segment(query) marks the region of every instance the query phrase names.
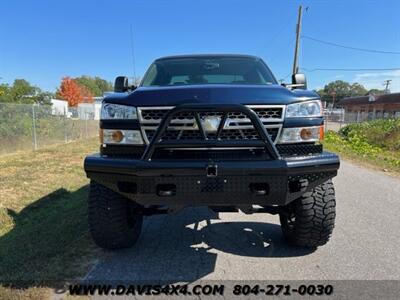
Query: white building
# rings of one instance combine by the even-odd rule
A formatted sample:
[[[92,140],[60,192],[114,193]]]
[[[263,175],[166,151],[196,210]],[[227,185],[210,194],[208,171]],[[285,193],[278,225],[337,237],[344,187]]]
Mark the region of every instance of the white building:
[[[68,102],[64,100],[54,99],[50,99],[50,101],[52,105],[52,114],[55,115],[64,115],[68,113]]]
[[[93,103],[79,103],[77,107],[77,117],[80,119],[100,120],[101,105],[104,98],[105,97],[93,97],[94,101]]]
[[[65,115],[70,118],[76,118],[86,120],[100,120],[101,107],[104,97],[93,97],[94,102],[90,103],[80,103],[75,107],[69,107],[68,102],[64,100],[55,99],[51,99],[52,107],[52,115]]]

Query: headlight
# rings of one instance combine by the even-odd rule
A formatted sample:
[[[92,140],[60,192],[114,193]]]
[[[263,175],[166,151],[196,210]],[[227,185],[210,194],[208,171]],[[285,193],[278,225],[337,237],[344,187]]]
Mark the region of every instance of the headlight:
[[[102,129],[100,133],[100,137],[102,145],[103,144],[109,144],[130,145],[142,145],[143,141],[142,136],[139,130],[124,130],[106,129]]]
[[[286,118],[299,117],[321,117],[322,115],[322,107],[321,102],[320,100],[317,100],[313,101],[308,101],[297,103],[287,105],[286,110],[286,115],[285,113]]]
[[[324,131],[324,127],[322,126],[316,126],[315,127],[311,127],[289,128],[284,128],[280,137],[279,142],[280,143],[289,143],[310,142],[314,142],[319,141],[323,139]]]
[[[101,113],[101,118],[102,120],[113,119],[137,119],[137,112],[135,107],[122,105],[108,103],[104,103],[102,106]]]

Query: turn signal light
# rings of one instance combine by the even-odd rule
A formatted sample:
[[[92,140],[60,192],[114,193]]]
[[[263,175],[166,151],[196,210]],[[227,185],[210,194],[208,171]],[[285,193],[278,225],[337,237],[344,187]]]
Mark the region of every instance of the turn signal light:
[[[280,143],[288,143],[311,142],[315,142],[320,141],[323,137],[323,126],[314,126],[312,127],[304,127],[288,128],[284,128],[280,137],[279,142]]]
[[[143,143],[143,139],[141,134],[139,130],[132,130],[112,129],[102,129],[100,132],[100,140],[102,144],[121,144],[128,145],[126,144],[138,145],[142,145]]]
[[[324,134],[325,130],[324,132],[324,126],[320,126],[320,140],[321,142],[324,138]]]
[[[116,143],[120,143],[123,139],[124,138],[124,134],[119,130],[116,130],[112,132],[110,137],[112,141]]]

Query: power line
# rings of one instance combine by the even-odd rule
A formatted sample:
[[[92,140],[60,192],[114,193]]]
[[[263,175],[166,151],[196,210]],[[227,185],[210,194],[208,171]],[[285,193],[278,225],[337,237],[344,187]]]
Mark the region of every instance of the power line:
[[[272,42],[275,42],[276,38],[279,36],[286,36],[281,34],[288,29],[290,24],[290,21],[288,21],[285,25],[280,27],[280,28],[277,32],[273,37],[273,38],[269,40],[269,44],[273,44],[275,45],[276,47],[276,43],[275,44]],[[278,57],[278,55],[276,55],[276,50],[273,56],[272,56],[267,60],[268,64],[270,64],[275,61]],[[288,45],[294,42],[294,38],[293,37],[287,44],[286,42],[284,46],[278,47],[278,50],[281,50],[283,48],[285,48],[286,49]],[[294,12],[289,16],[288,20],[292,20],[293,18],[296,14],[296,12]],[[279,55],[283,54],[282,53],[282,51],[278,51]]]
[[[400,68],[300,68],[303,70],[308,72],[323,71],[365,71],[391,71],[400,70]]]
[[[400,52],[392,51],[385,51],[370,49],[354,47],[343,45],[335,43],[322,40],[305,35],[300,36],[304,39],[308,39],[316,42],[328,45],[342,48],[359,51],[367,52],[372,53],[387,54],[400,55]]]
[[[286,31],[289,26],[290,25],[288,24],[293,25],[288,22],[283,26],[281,26],[274,36],[268,41],[270,43],[268,44],[273,44],[278,36],[282,36],[283,31]],[[290,20],[295,16],[296,12],[294,12],[289,16],[288,20]]]
[[[292,75],[292,72],[290,73],[284,77],[278,80],[279,81],[282,83],[290,76]]]
[[[289,45],[294,43],[295,42],[295,38],[294,36],[291,40],[286,43],[284,47],[280,47],[278,48],[279,50],[283,49],[287,49]],[[279,57],[278,55],[274,55],[273,57],[272,55],[272,58],[267,60],[267,63],[270,65],[278,59]],[[282,51],[280,51],[279,54],[282,55]]]

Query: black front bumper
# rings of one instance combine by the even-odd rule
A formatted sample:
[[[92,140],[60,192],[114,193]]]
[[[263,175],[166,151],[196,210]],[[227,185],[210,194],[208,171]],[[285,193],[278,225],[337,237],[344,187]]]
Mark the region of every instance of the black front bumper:
[[[177,206],[228,205],[226,206],[255,204],[262,205],[285,205],[297,198],[307,191],[336,175],[339,167],[339,157],[335,154],[326,151],[319,155],[260,161],[216,161],[212,164],[218,169],[215,177],[207,173],[208,161],[164,160],[156,160],[148,161],[139,159],[117,158],[102,156],[98,154],[86,157],[84,167],[88,177],[133,200],[143,205],[168,205]],[[258,189],[263,189],[266,193],[258,193]],[[163,193],[169,189],[172,193]]]

